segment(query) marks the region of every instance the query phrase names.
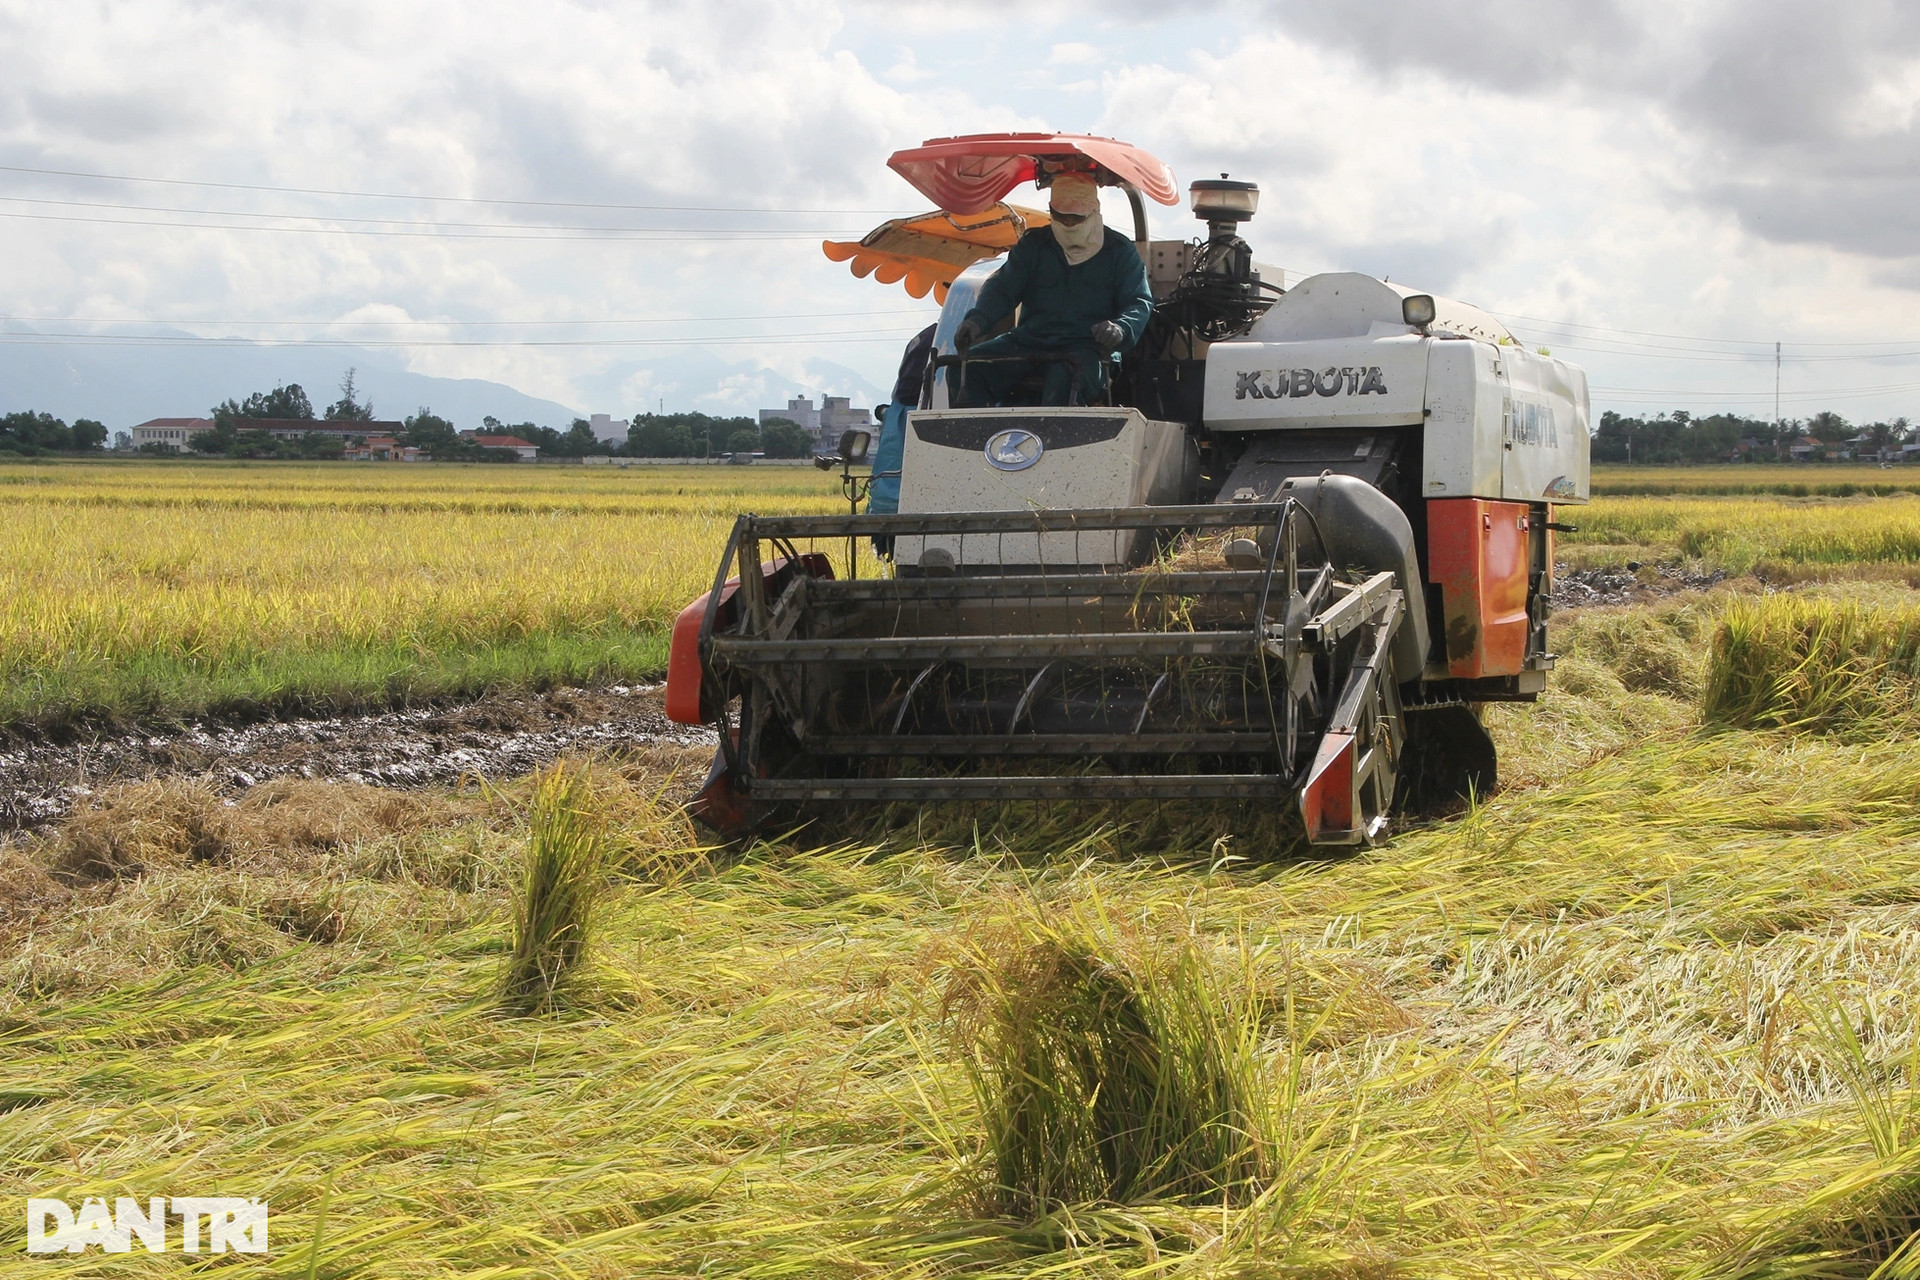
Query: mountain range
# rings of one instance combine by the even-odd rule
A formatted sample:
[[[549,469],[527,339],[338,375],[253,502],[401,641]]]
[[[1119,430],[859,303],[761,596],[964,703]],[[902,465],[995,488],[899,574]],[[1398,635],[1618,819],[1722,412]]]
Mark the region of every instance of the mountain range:
[[[205,416],[219,402],[292,382],[303,386],[317,411],[336,399],[343,374],[352,367],[363,404],[370,401],[378,417],[399,419],[426,407],[460,427],[478,427],[483,417],[562,428],[593,411],[620,417],[651,410],[697,410],[718,415],[753,414],[756,409],[784,406],[790,396],[847,395],[858,408],[880,403],[886,394],[874,380],[852,368],[824,360],[802,360],[797,376],[753,362],[729,362],[710,351],[695,347],[670,357],[609,363],[575,376],[579,406],[528,394],[500,381],[432,376],[411,371],[402,355],[390,349],[201,340],[175,330],[148,344],[58,341],[19,332],[0,338],[0,413],[30,409],[65,419],[93,418],[118,431],[157,417]]]

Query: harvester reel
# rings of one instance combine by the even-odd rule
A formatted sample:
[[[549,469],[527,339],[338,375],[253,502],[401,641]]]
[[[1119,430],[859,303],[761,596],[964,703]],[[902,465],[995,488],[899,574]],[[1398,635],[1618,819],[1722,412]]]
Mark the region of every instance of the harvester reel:
[[[790,806],[849,801],[1242,799],[1297,806],[1315,844],[1371,844],[1386,833],[1405,736],[1390,652],[1404,609],[1392,572],[1336,570],[1306,508],[1292,499],[1257,505],[900,516],[744,518],[736,530],[741,604],[710,631],[704,652],[724,761],[698,803],[730,836],[745,836]],[[1007,538],[1060,529],[1077,537],[1102,528],[1136,531],[1140,545],[1174,544],[1175,550],[1139,567],[1010,564],[971,574],[836,580],[818,566],[795,572],[794,540],[882,534],[901,539]],[[1208,561],[1209,536],[1236,528],[1260,530],[1260,556]],[[786,553],[752,578],[764,542]]]
[[[1322,562],[1303,585],[1299,551],[1302,514],[1299,504],[1289,501],[1278,524],[1269,570],[1288,592],[1280,621],[1279,686],[1273,687],[1271,669],[1263,673],[1271,691],[1269,702],[1278,701],[1281,721],[1280,760],[1291,777],[1301,767],[1303,733],[1319,723],[1326,699],[1322,696],[1319,669],[1302,643],[1304,628],[1330,594],[1331,567]],[[1265,660],[1270,668],[1275,656],[1269,647]]]

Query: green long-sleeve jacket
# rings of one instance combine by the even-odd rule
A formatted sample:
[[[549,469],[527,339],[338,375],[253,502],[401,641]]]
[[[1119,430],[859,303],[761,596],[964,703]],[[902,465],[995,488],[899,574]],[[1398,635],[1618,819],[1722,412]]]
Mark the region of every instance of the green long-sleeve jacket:
[[[1019,304],[1024,310],[1015,332],[1037,346],[1089,347],[1094,323],[1114,320],[1125,332],[1123,351],[1139,341],[1154,305],[1143,262],[1130,239],[1107,227],[1101,251],[1078,265],[1069,265],[1050,228],[1027,231],[1011,250],[1000,270],[988,279],[968,317],[988,332]]]

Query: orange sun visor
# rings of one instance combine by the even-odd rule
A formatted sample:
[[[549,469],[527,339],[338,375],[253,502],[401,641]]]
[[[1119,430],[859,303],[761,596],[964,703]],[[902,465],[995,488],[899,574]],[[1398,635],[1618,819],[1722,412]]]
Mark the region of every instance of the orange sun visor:
[[[1166,206],[1178,203],[1174,174],[1166,164],[1148,152],[1118,140],[1096,136],[1031,133],[1001,133],[926,140],[920,147],[901,150],[889,158],[888,165],[941,208],[968,215],[985,211],[1021,183],[1032,180],[1045,167],[1085,167],[1088,161],[1105,172],[1102,185],[1116,180],[1131,184],[1148,197]]]
[[[917,216],[887,221],[857,242],[823,242],[823,253],[834,262],[850,261],[852,273],[860,279],[870,275],[883,284],[903,283],[910,296],[923,299],[931,291],[938,302],[944,303],[949,286],[968,265],[1007,252],[1025,231],[1050,224],[1046,212],[1007,204],[992,204],[983,211],[968,216],[937,210]]]

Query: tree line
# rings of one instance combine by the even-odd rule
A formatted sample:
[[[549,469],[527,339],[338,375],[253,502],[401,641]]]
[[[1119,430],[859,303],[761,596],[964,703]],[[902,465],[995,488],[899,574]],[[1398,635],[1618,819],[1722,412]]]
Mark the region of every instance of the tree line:
[[[479,434],[517,437],[536,447],[541,458],[609,456],[699,459],[754,451],[775,458],[805,458],[813,452],[814,435],[789,419],[774,418],[762,423],[748,416],[721,417],[690,412],[633,415],[625,442],[597,440],[587,419],[575,419],[563,430],[527,422],[510,424],[488,415]],[[244,424],[251,422],[377,422],[373,405],[357,387],[356,370],[349,368],[340,385],[338,398],[318,414],[307,391],[296,382],[225,400],[209,409],[211,429],[199,432],[185,442],[191,452],[205,456],[257,459],[324,459],[341,457],[345,443],[338,433],[313,431],[284,436]],[[99,452],[110,434],[102,423],[82,417],[70,425],[46,413],[25,411],[0,416],[0,454],[30,456],[46,453]],[[510,451],[483,447],[464,437],[450,421],[423,407],[401,421],[395,435],[399,445],[421,449],[439,461],[517,461]],[[140,445],[140,452],[171,457],[176,451],[165,443]]]
[[[108,429],[96,420],[77,418],[71,425],[45,412],[21,411],[0,416],[0,454],[23,456],[68,452],[96,452],[102,449],[108,437]]]
[[[1690,463],[1738,460],[1760,462],[1788,459],[1794,443],[1818,441],[1807,452],[1816,461],[1849,450],[1875,454],[1914,439],[1914,428],[1905,417],[1856,425],[1836,412],[1825,411],[1806,418],[1773,422],[1724,413],[1696,418],[1683,409],[1653,417],[1626,417],[1612,410],[1603,413],[1592,440],[1591,455],[1595,462]],[[1857,437],[1866,437],[1858,447],[1847,443]]]
[[[787,419],[769,419],[764,425],[749,417],[714,417],[698,413],[642,414],[631,420],[626,441],[615,443],[596,438],[587,419],[575,419],[565,431],[529,423],[509,424],[488,415],[479,434],[514,436],[536,446],[541,457],[562,458],[605,456],[701,459],[733,453],[759,452],[771,458],[806,458],[813,452],[814,436]],[[424,409],[406,421],[407,430],[403,442],[432,452],[435,458],[450,456],[449,450],[478,448],[459,438],[452,424]]]
[[[763,424],[750,417],[717,417],[696,413],[634,415],[624,443],[597,440],[587,419],[575,419],[564,431],[527,422],[512,424],[488,415],[479,434],[517,437],[536,447],[540,457],[622,456],[656,458],[700,458],[755,451],[774,458],[803,458],[812,454],[814,439],[808,431],[787,419],[771,419]],[[338,457],[343,445],[335,434],[311,433],[289,439],[237,425],[244,420],[316,421],[310,395],[297,383],[251,394],[245,401],[226,400],[210,411],[214,429],[195,435],[188,447],[201,454],[248,458],[307,458]],[[421,449],[437,460],[515,461],[513,453],[481,446],[461,436],[453,423],[424,407],[405,418],[396,438],[399,445]],[[330,421],[375,421],[373,405],[356,390],[354,369],[342,380],[340,397],[323,415]]]
[[[1650,464],[1781,460],[1796,441],[1820,441],[1808,454],[1817,460],[1854,447],[1846,442],[1865,437],[1855,451],[1874,454],[1915,439],[1916,429],[1905,417],[1856,425],[1832,411],[1779,423],[1730,414],[1696,417],[1681,409],[1651,417],[1627,417],[1611,410],[1602,414],[1592,440],[1593,461]],[[634,415],[625,441],[611,444],[595,438],[586,419],[576,419],[564,430],[485,417],[483,434],[514,435],[537,447],[541,457],[622,456],[652,458],[709,458],[731,453],[760,452],[775,458],[803,458],[813,450],[814,436],[790,420],[684,413]],[[221,402],[210,411],[213,428],[192,438],[189,447],[201,455],[243,458],[339,458],[344,444],[337,435],[314,432],[287,439],[238,425],[248,420],[375,422],[373,405],[359,393],[349,369],[338,399],[317,415],[307,392],[297,383]],[[82,417],[68,423],[45,412],[22,411],[0,415],[0,456],[101,452],[110,434],[102,423]],[[512,453],[482,447],[461,436],[451,422],[424,407],[403,420],[397,439],[440,460],[513,461]],[[166,445],[147,445],[146,452],[172,454]]]

